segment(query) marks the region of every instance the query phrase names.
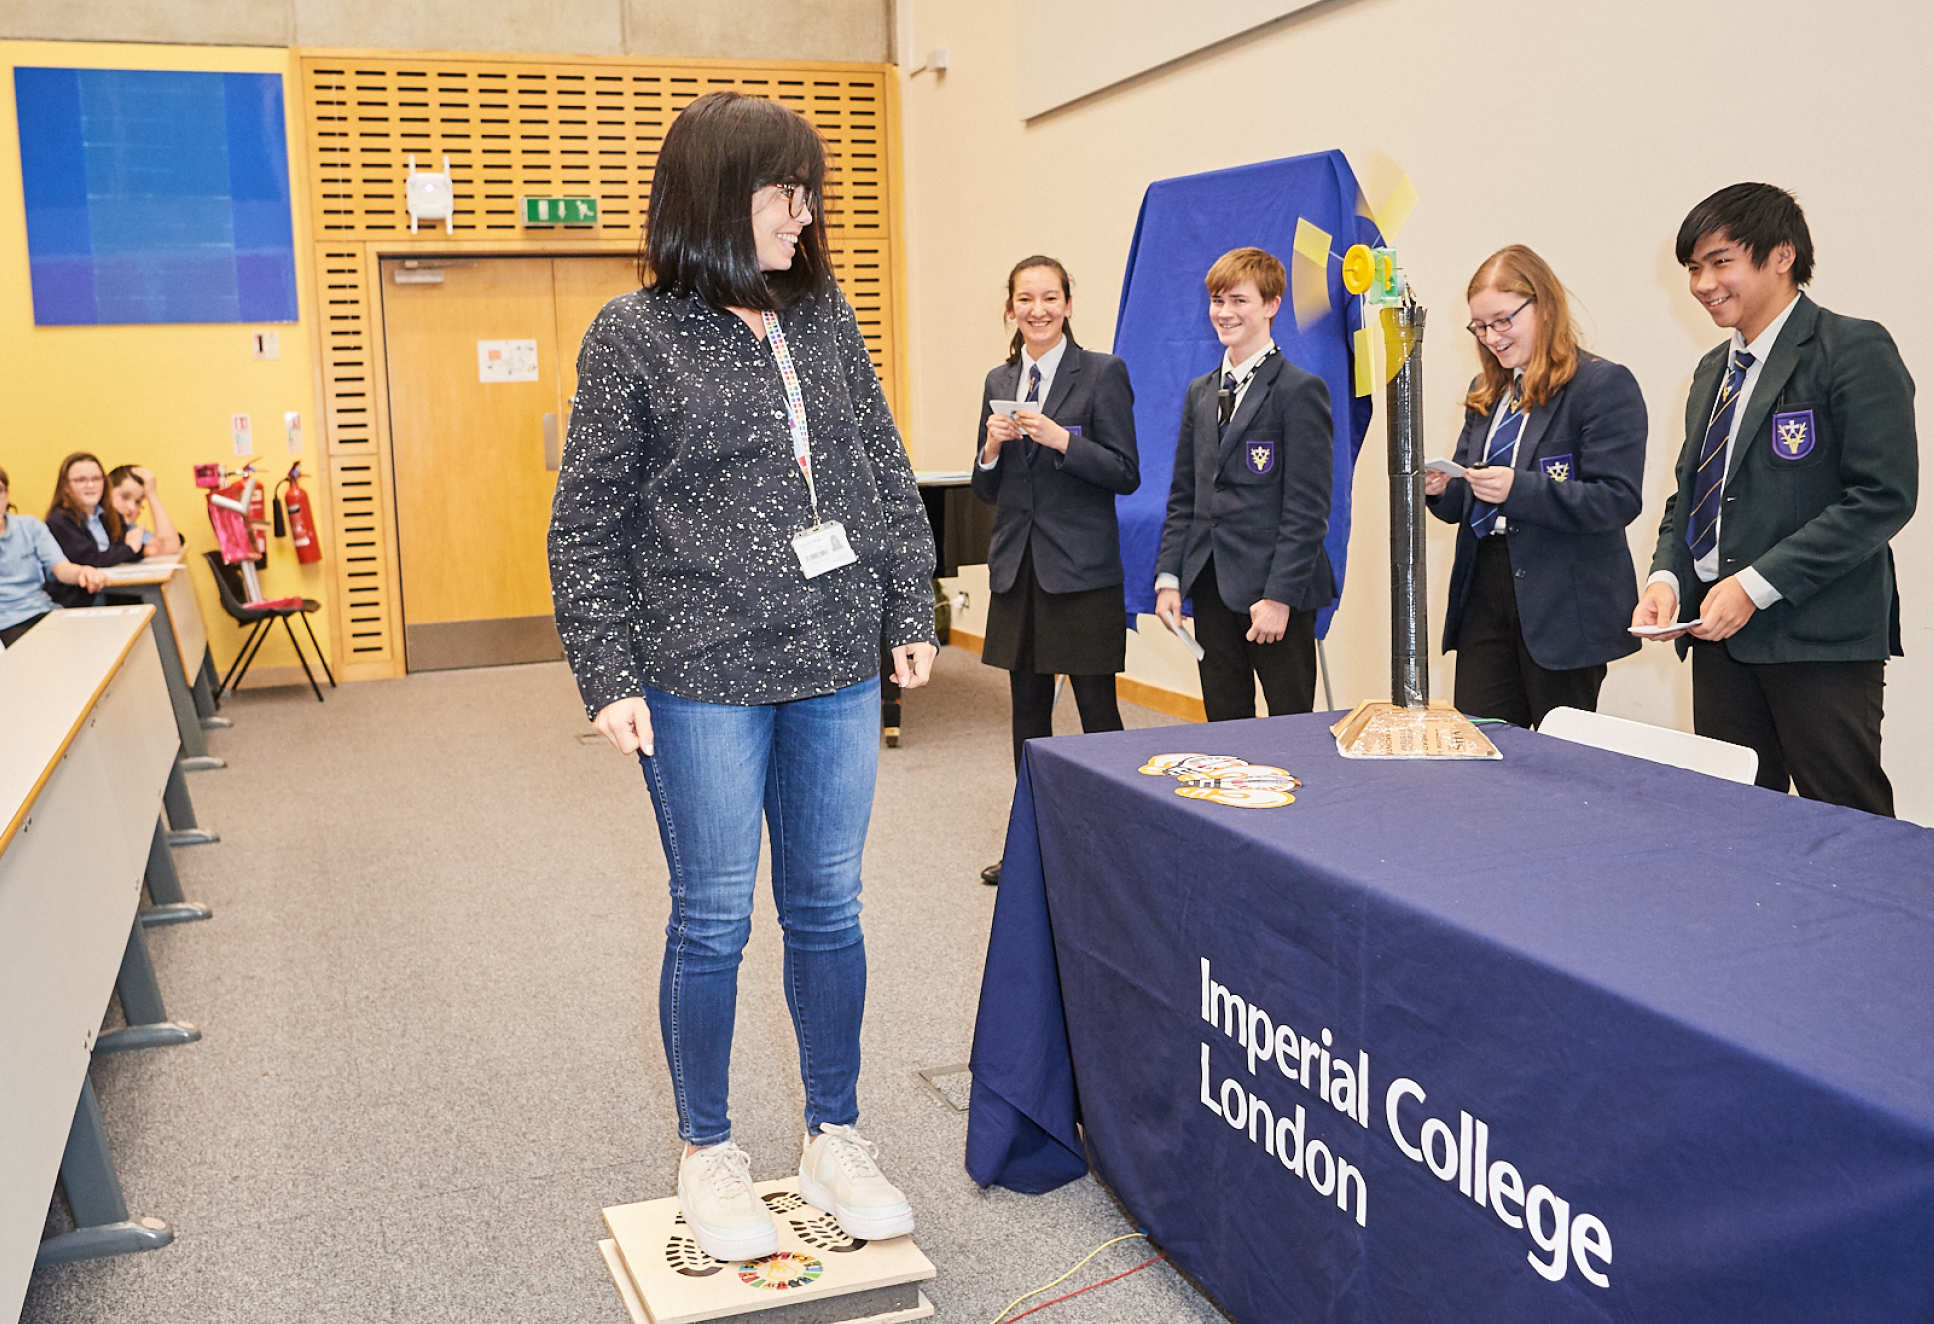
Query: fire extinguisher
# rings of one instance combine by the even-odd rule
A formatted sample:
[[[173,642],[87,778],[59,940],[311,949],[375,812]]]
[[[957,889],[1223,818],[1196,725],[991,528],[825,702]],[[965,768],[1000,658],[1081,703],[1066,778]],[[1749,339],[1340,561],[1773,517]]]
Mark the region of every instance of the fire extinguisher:
[[[277,536],[285,536],[284,507],[287,512],[286,534],[291,538],[299,564],[312,564],[322,561],[322,552],[317,537],[311,500],[299,483],[301,465],[297,461],[277,489],[275,508],[274,529]]]

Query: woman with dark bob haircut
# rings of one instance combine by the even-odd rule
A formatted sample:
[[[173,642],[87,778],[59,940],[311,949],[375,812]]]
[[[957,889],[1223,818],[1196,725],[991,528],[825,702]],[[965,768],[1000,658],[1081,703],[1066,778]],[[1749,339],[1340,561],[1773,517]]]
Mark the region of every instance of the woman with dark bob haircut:
[[[914,1214],[855,1127],[866,963],[860,924],[861,857],[875,788],[881,647],[902,687],[926,683],[936,650],[931,591],[935,552],[914,477],[850,305],[837,288],[818,210],[825,192],[825,145],[802,117],[769,101],[723,91],[698,98],[669,127],[656,166],[641,264],[642,289],[607,303],[587,333],[548,540],[556,622],[589,716],[618,751],[639,755],[671,878],[658,1010],[681,1140],[677,1195],[700,1248],[722,1261],[756,1258],[777,1250],[776,1228],[753,1186],[748,1154],[732,1143],[727,1101],[738,970],[750,927],[763,818],[772,843],[771,883],[784,940],[784,988],[797,1039],[805,1101],[800,1193],[859,1240],[910,1233]]]

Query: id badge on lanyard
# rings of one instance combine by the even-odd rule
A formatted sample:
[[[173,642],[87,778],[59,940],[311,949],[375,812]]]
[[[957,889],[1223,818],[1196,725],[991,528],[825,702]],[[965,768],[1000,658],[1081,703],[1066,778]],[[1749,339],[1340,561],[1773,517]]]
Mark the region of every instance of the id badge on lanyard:
[[[857,561],[841,522],[821,519],[818,507],[807,421],[799,379],[778,318],[772,311],[763,311],[762,319],[781,375],[795,461],[806,483],[813,517],[813,526],[794,534],[790,542],[807,580]]]

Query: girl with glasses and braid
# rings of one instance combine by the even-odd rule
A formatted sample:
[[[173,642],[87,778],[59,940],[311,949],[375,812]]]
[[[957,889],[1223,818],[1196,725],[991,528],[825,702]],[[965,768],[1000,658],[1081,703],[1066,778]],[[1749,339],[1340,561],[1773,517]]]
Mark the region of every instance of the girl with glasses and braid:
[[[1442,647],[1457,652],[1454,699],[1462,713],[1534,727],[1555,706],[1593,710],[1609,662],[1639,649],[1627,628],[1638,594],[1625,528],[1640,514],[1647,418],[1639,386],[1630,370],[1581,349],[1564,288],[1547,264],[1531,249],[1513,244],[1485,259],[1469,282],[1467,297],[1480,368],[1464,401],[1463,425],[1454,455],[1465,477],[1426,471],[1427,508],[1458,529]]]
[[[986,375],[971,483],[976,497],[996,507],[988,559],[991,596],[982,661],[1010,672],[1013,753],[1017,773],[1025,740],[1051,735],[1056,675],[1068,674],[1084,732],[1121,730],[1114,680],[1125,664],[1126,619],[1115,498],[1134,492],[1140,483],[1130,380],[1122,359],[1079,347],[1071,337],[1071,283],[1064,267],[1051,257],[1031,256],[1016,264],[1008,276],[1005,313],[1016,325],[1008,359]],[[982,881],[997,886],[1001,865],[982,870]]]

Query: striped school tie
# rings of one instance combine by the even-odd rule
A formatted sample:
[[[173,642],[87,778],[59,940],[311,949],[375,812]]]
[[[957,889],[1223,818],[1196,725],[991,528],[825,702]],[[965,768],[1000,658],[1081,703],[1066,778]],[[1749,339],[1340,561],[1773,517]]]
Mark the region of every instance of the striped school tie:
[[[1022,403],[1038,405],[1040,401],[1040,389],[1042,374],[1038,364],[1030,364],[1028,389]],[[1026,439],[1024,454],[1029,463],[1033,460],[1038,450],[1038,444],[1031,436]]]
[[[1726,470],[1725,453],[1744,379],[1755,360],[1753,355],[1742,350],[1735,357],[1721,388],[1712,418],[1704,437],[1692,487],[1697,494],[1687,525],[1686,539],[1695,562],[1712,553],[1717,545],[1717,528]]]
[[[1491,439],[1487,449],[1485,463],[1491,465],[1511,463],[1513,449],[1523,429],[1525,417],[1522,407],[1522,396],[1518,386],[1515,382],[1505,418]],[[1482,501],[1475,501],[1469,521],[1477,537],[1482,538],[1494,533],[1499,507]]]
[[[1218,440],[1222,439],[1234,412],[1238,383],[1233,374],[1225,372],[1218,397]]]

